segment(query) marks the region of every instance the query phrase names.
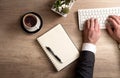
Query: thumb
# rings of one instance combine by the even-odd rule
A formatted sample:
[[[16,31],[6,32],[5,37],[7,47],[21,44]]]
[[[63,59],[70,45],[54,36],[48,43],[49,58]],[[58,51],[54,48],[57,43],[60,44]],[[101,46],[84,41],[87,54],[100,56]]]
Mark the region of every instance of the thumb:
[[[112,38],[113,36],[113,31],[110,25],[107,24],[106,27],[107,31]]]

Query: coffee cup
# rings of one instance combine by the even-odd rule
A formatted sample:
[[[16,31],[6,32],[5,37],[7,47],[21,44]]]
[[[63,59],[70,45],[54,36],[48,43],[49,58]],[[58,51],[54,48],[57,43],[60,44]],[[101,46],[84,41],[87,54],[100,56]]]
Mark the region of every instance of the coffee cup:
[[[24,15],[22,19],[23,29],[24,27],[25,31],[30,32],[34,32],[38,31],[41,27],[42,25],[42,21],[41,17],[34,13],[28,13]]]

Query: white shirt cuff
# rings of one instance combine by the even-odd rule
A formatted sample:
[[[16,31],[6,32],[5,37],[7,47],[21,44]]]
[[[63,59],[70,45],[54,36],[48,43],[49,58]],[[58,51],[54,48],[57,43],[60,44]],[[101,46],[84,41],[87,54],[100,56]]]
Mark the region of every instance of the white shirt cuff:
[[[96,53],[96,45],[89,43],[83,43],[82,50],[83,51],[89,51],[95,53]]]

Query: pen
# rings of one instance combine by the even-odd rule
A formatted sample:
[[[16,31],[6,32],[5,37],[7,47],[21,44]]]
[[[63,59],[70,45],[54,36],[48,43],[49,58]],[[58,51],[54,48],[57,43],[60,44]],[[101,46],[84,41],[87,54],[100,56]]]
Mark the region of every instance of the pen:
[[[46,47],[46,48],[57,60],[61,63],[62,63],[61,59],[56,55],[54,53],[51,49],[50,47]]]

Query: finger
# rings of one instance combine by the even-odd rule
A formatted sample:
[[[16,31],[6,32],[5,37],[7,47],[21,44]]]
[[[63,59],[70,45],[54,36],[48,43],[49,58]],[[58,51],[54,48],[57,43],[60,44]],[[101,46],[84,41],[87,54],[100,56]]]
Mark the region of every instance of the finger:
[[[93,29],[94,29],[94,23],[95,25],[94,20],[94,18],[91,18],[90,21],[90,28]]]
[[[98,31],[100,31],[100,24],[98,22]]]
[[[88,28],[89,28],[88,24],[88,20],[86,20],[84,24],[83,35],[86,33]]]
[[[91,28],[90,27],[90,18],[87,22],[87,29]]]
[[[100,24],[98,23],[98,32],[100,32]],[[97,21],[98,22],[98,21]]]
[[[99,31],[97,30],[99,30],[99,26],[98,21],[97,19],[93,20],[95,21],[95,30]]]
[[[106,26],[107,31],[109,34],[109,35],[113,37],[113,32],[111,27],[108,23]]]
[[[87,27],[87,21],[89,20],[86,20],[84,24],[83,30],[85,30],[89,27]]]
[[[109,24],[112,24],[113,28],[117,28],[117,24],[118,25],[114,19],[110,18],[107,19]]]
[[[120,24],[120,21],[119,16],[113,15],[108,17],[111,18],[115,20],[117,24]]]

